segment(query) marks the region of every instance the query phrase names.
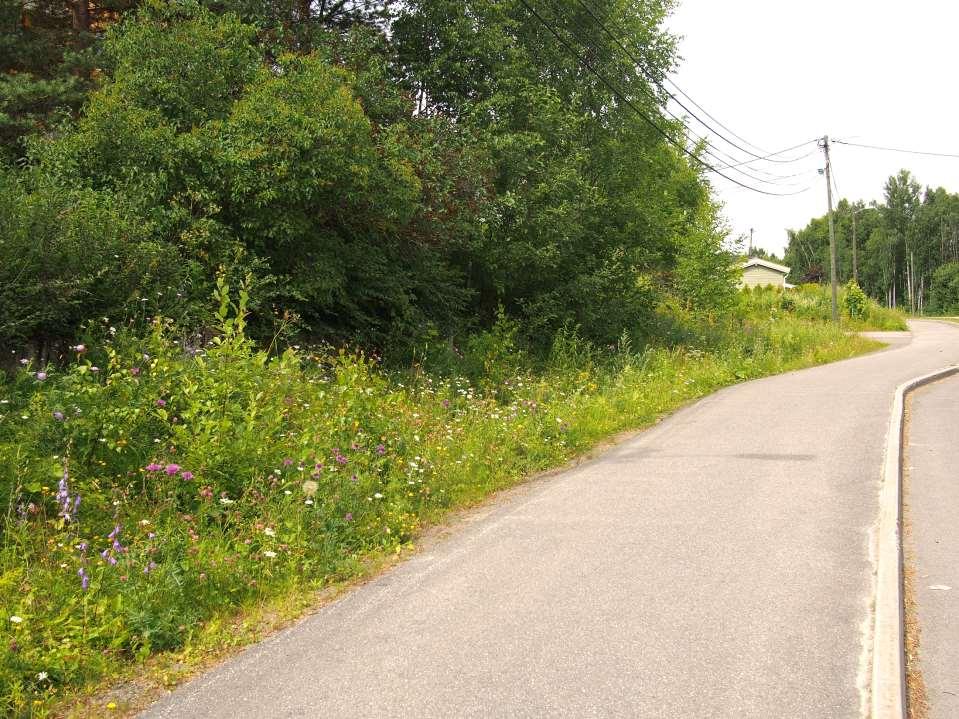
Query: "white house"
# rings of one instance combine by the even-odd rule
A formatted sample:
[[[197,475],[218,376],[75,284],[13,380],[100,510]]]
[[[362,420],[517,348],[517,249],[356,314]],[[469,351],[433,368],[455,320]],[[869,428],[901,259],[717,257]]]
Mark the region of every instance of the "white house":
[[[739,284],[740,287],[772,286],[782,288],[789,288],[794,286],[786,282],[785,279],[791,268],[756,257],[753,257],[742,263],[742,277]]]

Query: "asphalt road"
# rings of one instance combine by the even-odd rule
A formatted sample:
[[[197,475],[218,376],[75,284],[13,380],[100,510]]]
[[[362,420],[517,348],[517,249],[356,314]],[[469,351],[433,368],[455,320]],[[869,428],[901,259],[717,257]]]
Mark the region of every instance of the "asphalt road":
[[[933,322],[914,322],[912,337],[885,351],[843,362],[738,385],[714,394],[586,464],[542,482],[496,506],[436,546],[168,696],[143,716],[237,719],[275,717],[688,717],[775,718],[859,717],[864,683],[862,627],[869,615],[872,590],[869,530],[877,518],[883,444],[893,392],[902,381],[959,361],[959,327]]]
[[[959,403],[959,375],[918,389],[912,396],[906,463],[910,466],[907,498],[911,533],[909,544],[913,560],[915,596],[920,633],[919,668],[925,681],[930,719],[953,719],[959,716],[959,561]]]

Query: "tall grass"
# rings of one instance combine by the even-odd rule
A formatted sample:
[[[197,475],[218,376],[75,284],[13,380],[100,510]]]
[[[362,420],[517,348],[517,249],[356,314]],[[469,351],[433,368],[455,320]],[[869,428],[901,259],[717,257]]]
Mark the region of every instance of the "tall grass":
[[[814,321],[829,321],[831,317],[831,292],[829,287],[816,284],[806,284],[795,288],[785,290],[768,287],[761,287],[745,290],[740,295],[740,312],[755,319],[772,318],[785,314],[796,318]],[[851,331],[877,330],[882,331],[907,330],[905,315],[900,310],[882,307],[874,300],[863,295],[861,306],[854,298],[852,287],[845,285],[838,294],[838,304],[842,326]]]
[[[513,347],[508,328],[475,344],[472,361],[480,377],[387,372],[361,353],[288,351],[274,357],[248,343],[237,320],[225,318],[222,334],[202,349],[185,347],[160,323],[145,341],[117,338],[96,347],[77,347],[75,361],[63,370],[26,365],[0,388],[0,493],[3,515],[0,560],[0,711],[5,716],[40,716],[85,687],[126,671],[159,652],[188,651],[201,637],[232,641],[228,616],[293,592],[307,592],[362,573],[365,559],[395,551],[451,509],[476,502],[538,470],[557,465],[619,431],[643,426],[687,401],[737,381],[851,356],[876,345],[835,327],[781,313],[774,318],[737,320],[692,331],[704,344],[633,350],[627,337],[616,347],[599,350],[582,343],[573,331],[560,334],[547,363],[534,372]]]

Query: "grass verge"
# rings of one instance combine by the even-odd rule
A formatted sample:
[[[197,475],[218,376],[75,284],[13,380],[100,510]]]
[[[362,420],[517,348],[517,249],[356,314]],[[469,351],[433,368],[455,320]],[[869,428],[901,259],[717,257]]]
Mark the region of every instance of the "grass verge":
[[[75,363],[61,370],[26,366],[0,389],[0,487],[6,500],[0,557],[0,712],[8,716],[93,715],[135,707],[138,692],[107,699],[95,690],[122,677],[148,676],[147,686],[168,686],[315,606],[324,595],[372,573],[409,549],[425,528],[541,470],[563,464],[620,431],[646,426],[686,402],[738,381],[850,357],[881,346],[830,325],[783,315],[764,322],[738,321],[712,333],[708,347],[683,346],[632,352],[627,341],[604,352],[586,346],[567,333],[558,338],[547,365],[526,370],[502,335],[490,349],[479,381],[420,372],[387,373],[361,354],[288,351],[274,357],[245,341],[240,323],[226,321],[222,335],[203,350],[186,346],[160,324],[146,341],[111,341],[98,348],[77,347]]]

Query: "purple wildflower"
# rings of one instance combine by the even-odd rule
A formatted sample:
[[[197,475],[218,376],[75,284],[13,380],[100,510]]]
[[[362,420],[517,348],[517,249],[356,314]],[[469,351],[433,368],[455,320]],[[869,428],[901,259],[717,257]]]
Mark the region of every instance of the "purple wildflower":
[[[163,466],[154,462],[155,463],[151,463],[145,467],[145,470],[149,472],[158,472],[162,470]]]
[[[75,352],[80,353],[82,353],[86,351],[86,346],[82,344],[78,344],[72,347],[72,348]]]
[[[289,458],[284,458],[283,461],[283,465],[285,466],[289,466],[293,464],[293,459]]]
[[[120,525],[116,525],[111,533],[107,537],[107,539],[113,540],[120,534],[121,530]]]
[[[47,373],[43,371],[39,371],[37,372],[36,372],[35,376],[38,381],[43,381],[43,380],[47,379]]]
[[[378,444],[376,448],[376,452],[377,454],[382,456],[386,453],[386,449],[385,445],[381,444]]]
[[[344,517],[345,521],[350,522],[354,521],[353,520],[353,516],[352,512],[348,512]]]
[[[450,406],[450,402],[447,398],[442,401],[442,406],[447,410]]]
[[[194,474],[192,472],[188,471],[183,471],[181,474],[182,479],[185,481],[190,481],[194,478]]]
[[[68,522],[72,520],[71,515],[79,505],[78,501],[74,502],[70,497],[69,484],[69,475],[67,469],[64,468],[63,474],[58,484],[58,490],[56,496],[56,500],[61,507],[60,515]]]
[[[170,463],[165,467],[165,471],[167,475],[172,476],[178,473],[180,469],[180,466],[174,463]]]
[[[141,371],[139,367],[132,367],[130,370],[131,375],[134,376],[139,376],[141,372]]]
[[[356,474],[353,474],[351,477],[351,482],[356,483],[358,480],[358,478]]]
[[[167,405],[166,401],[162,398],[158,398],[155,403],[157,407],[163,407]]]
[[[89,584],[89,578],[82,566],[77,573],[81,580],[81,586],[83,591],[87,591]]]
[[[64,414],[60,411],[54,411],[52,416],[57,420],[60,421],[64,421],[65,417]]]

